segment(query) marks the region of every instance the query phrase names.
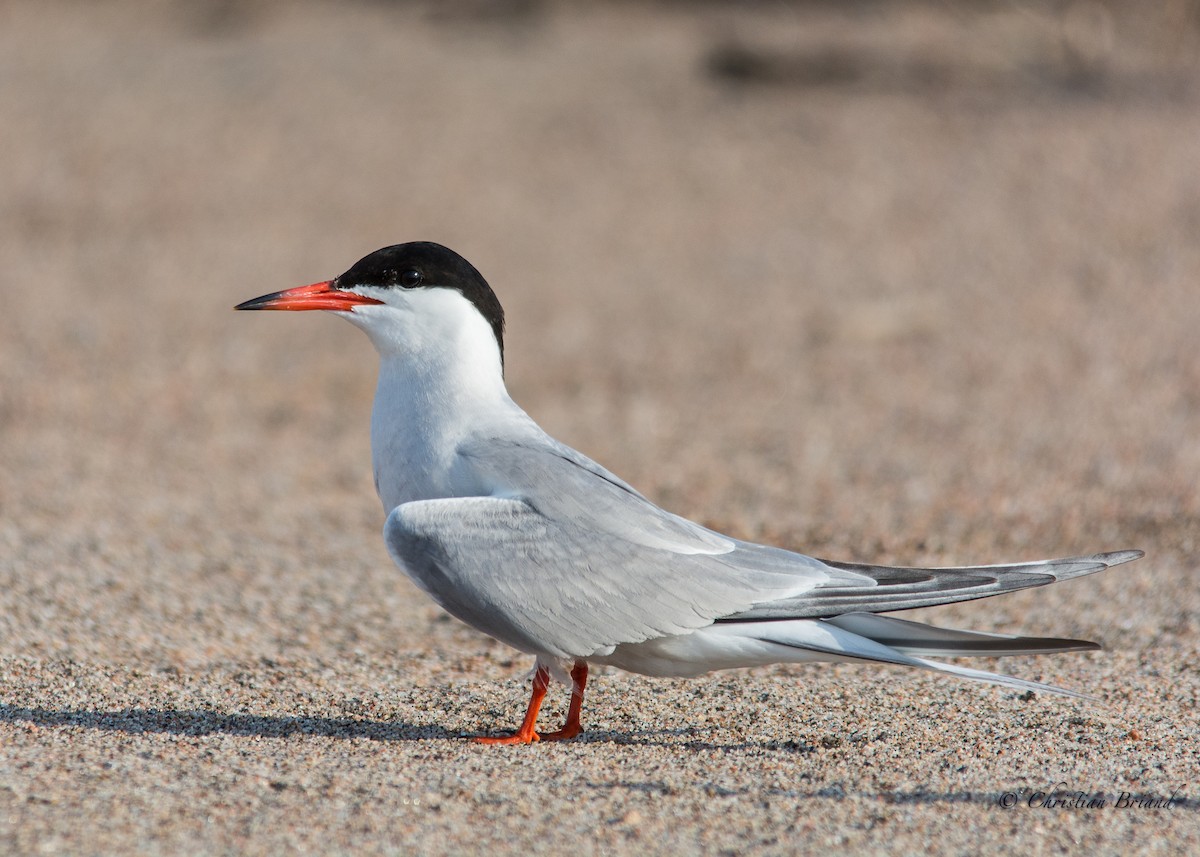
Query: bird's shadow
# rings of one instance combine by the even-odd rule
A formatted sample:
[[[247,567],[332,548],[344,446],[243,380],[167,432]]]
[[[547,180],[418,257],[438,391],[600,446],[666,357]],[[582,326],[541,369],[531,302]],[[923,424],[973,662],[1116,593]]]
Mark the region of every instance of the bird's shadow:
[[[471,736],[451,732],[437,725],[422,725],[393,721],[373,721],[342,718],[230,714],[206,710],[175,710],[130,708],[108,711],[43,708],[0,704],[0,723],[24,722],[41,727],[81,728],[137,734],[154,733],[193,736],[218,734],[253,737],[286,737],[296,735],[379,741],[411,741],[467,739]],[[586,733],[571,743],[607,743],[617,746],[669,746],[694,751],[727,751],[752,747],[792,753],[816,753],[817,747],[796,741],[726,744],[697,741],[671,742],[667,735],[681,736],[695,732],[690,729],[662,729],[623,733],[608,731]],[[1027,789],[1008,792],[919,792],[863,795],[894,804],[974,804],[1011,807],[1010,799],[1032,806],[1028,801],[1038,794]],[[620,781],[588,784],[595,789],[671,794],[675,789],[665,783]],[[782,797],[841,800],[855,795],[838,786],[815,790],[778,789],[769,791]],[[1200,800],[1179,795],[1169,807],[1195,811],[1200,810]],[[726,789],[713,785],[708,792],[712,797],[731,797],[749,793],[750,789]]]
[[[476,732],[456,732],[434,724],[416,724],[393,720],[372,720],[310,716],[279,716],[233,713],[201,709],[190,710],[126,708],[107,711],[82,709],[57,709],[0,704],[0,723],[23,722],[46,728],[76,728],[137,734],[168,734],[194,736],[220,734],[245,737],[278,738],[301,735],[349,740],[397,741],[456,740],[468,741],[478,735],[493,734],[487,730]],[[729,750],[736,747],[702,742],[673,743],[666,740],[654,740],[653,736],[692,734],[693,729],[660,729],[631,732],[602,731],[586,732],[569,744],[604,743],[629,746],[668,745],[693,749]]]
[[[194,736],[217,734],[253,737],[285,737],[296,735],[382,741],[413,741],[459,737],[439,726],[413,724],[395,721],[375,721],[344,718],[234,714],[208,710],[183,710],[128,708],[111,711],[56,709],[0,704],[0,722],[26,722],[42,727],[70,727],[137,734],[158,733]]]
[[[83,709],[57,709],[0,704],[0,723],[26,722],[40,727],[77,728],[138,734],[167,734],[197,736],[219,734],[248,737],[277,738],[302,735],[350,740],[395,741],[455,740],[468,741],[476,736],[508,734],[505,730],[453,731],[435,724],[416,724],[393,720],[373,720],[311,716],[279,716],[233,713],[201,709],[188,710],[127,708],[106,711]],[[616,747],[661,747],[693,751],[726,752],[750,749],[806,753],[815,751],[815,746],[794,741],[735,742],[728,743],[686,738],[702,734],[705,730],[689,727],[630,730],[589,730],[563,745],[607,744]]]
[[[850,799],[866,799],[894,806],[915,806],[977,805],[1015,811],[1046,810],[1130,811],[1137,813],[1179,810],[1194,812],[1200,811],[1200,800],[1176,793],[1106,792],[1095,788],[1083,797],[1063,784],[1048,785],[1043,788],[1017,787],[1003,791],[942,791],[924,790],[885,792],[856,791],[835,783],[821,788],[792,788],[724,787],[710,782],[701,787],[709,798],[740,798],[757,797],[780,798],[807,802],[824,800],[838,802]],[[608,792],[622,792],[668,796],[678,793],[679,788],[664,781],[620,781],[588,783],[587,788]]]

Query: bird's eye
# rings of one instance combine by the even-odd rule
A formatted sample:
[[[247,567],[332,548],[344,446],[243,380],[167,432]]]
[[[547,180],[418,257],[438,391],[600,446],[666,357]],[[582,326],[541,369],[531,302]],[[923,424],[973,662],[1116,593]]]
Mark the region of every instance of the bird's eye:
[[[415,269],[410,269],[405,271],[400,275],[399,280],[400,285],[405,288],[413,288],[419,285],[423,281],[423,276],[421,272]]]

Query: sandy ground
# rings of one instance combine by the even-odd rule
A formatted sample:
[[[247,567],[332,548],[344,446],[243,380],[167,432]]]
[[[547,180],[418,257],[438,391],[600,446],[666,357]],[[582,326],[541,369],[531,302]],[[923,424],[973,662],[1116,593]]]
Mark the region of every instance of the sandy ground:
[[[929,4],[670,5],[299,3],[6,3],[0,6],[0,844],[6,853],[792,853],[1187,853],[1200,849],[1198,722],[1200,474],[1200,17],[1193,2],[1164,3],[1134,17],[1100,4]],[[677,682],[601,673],[590,688],[583,738],[564,744],[489,749],[460,736],[516,725],[527,693],[528,660],[443,615],[395,571],[378,536],[383,516],[372,490],[367,429],[376,362],[365,337],[329,316],[233,314],[236,301],[336,274],[376,247],[418,238],[456,247],[487,275],[509,311],[508,380],[515,398],[552,433],[600,460],[667,507],[732,533],[836,558],[947,565],[1141,547],[1146,559],[1091,579],[919,614],[942,625],[1098,639],[1103,653],[1005,660],[999,669],[1095,693],[1089,703],[860,666],[776,667]],[[1176,801],[1158,808],[1115,806],[1122,792]],[[566,704],[559,687],[546,713],[555,722]],[[1108,806],[1079,807],[1077,791]]]

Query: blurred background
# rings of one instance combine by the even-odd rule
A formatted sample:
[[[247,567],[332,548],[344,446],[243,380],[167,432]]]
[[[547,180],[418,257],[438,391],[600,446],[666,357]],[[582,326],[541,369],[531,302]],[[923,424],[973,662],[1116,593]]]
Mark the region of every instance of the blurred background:
[[[380,245],[433,239],[459,250],[487,275],[509,312],[509,387],[535,418],[673,509],[731,531],[835,556],[949,563],[1137,545],[1186,556],[1195,548],[1199,443],[1200,120],[1197,93],[1198,3],[940,2],[218,2],[208,2],[6,3],[0,7],[0,275],[7,300],[0,324],[0,520],[14,599],[36,571],[92,612],[99,601],[130,622],[122,597],[92,587],[174,577],[159,552],[231,586],[272,586],[270,569],[240,567],[251,544],[271,562],[298,541],[393,578],[375,534],[382,518],[371,489],[367,427],[375,364],[366,339],[325,316],[233,316],[231,305],[254,295],[335,275]],[[93,638],[68,622],[53,645],[70,649]],[[28,605],[7,614],[36,645]],[[181,651],[218,644],[202,635],[170,643]],[[159,646],[127,629],[123,647]]]
[[[379,540],[367,437],[375,358],[364,337],[326,316],[233,316],[232,305],[251,296],[335,275],[376,247],[422,238],[453,246],[485,273],[509,311],[509,388],[537,420],[674,510],[736,533],[832,556],[911,562],[981,561],[1135,545],[1158,553],[1157,563],[1188,563],[1198,534],[1200,193],[1199,4],[1192,2],[863,2],[288,2],[6,2],[0,6],[0,279],[6,300],[0,319],[0,516],[11,630],[27,646],[94,646],[94,630],[70,617],[106,614],[122,650],[183,652],[234,645],[218,627],[196,639],[171,620],[203,606],[130,606],[195,575],[237,592],[272,586],[298,544],[386,592],[395,580]],[[33,580],[77,604],[42,641]],[[1150,587],[1151,567],[1109,587]],[[325,582],[314,572],[312,599],[334,598]],[[149,623],[162,640],[121,623]]]
[[[913,562],[987,560],[1140,545],[1158,556],[1104,582],[1168,625],[1195,634],[1195,586],[1162,601],[1153,583],[1192,568],[1200,458],[1200,241],[1200,117],[1197,98],[1200,5],[1194,2],[743,2],[137,2],[0,4],[0,278],[6,303],[0,318],[0,509],[9,649],[195,660],[239,651],[239,633],[285,649],[314,611],[363,595],[408,605],[376,535],[382,518],[371,488],[367,430],[375,357],[361,335],[325,316],[234,316],[236,301],[335,274],[387,243],[428,238],[458,249],[487,275],[509,312],[508,380],[515,397],[552,433],[595,457],[674,510],[735,533],[838,557]],[[259,594],[244,629],[205,608]],[[293,564],[308,567],[294,603],[281,605],[275,588]]]
[[[525,777],[438,739],[507,722],[523,702],[525,659],[446,618],[395,571],[378,536],[384,516],[372,489],[368,426],[376,363],[365,336],[323,314],[233,314],[240,300],[337,275],[375,248],[420,238],[450,245],[483,271],[508,311],[507,378],[512,395],[552,434],[599,460],[669,509],[734,534],[840,559],[942,564],[1028,559],[1136,546],[1148,558],[1092,579],[922,614],[938,624],[1099,639],[1109,651],[1000,667],[1101,695],[1118,708],[1071,709],[925,678],[872,684],[879,671],[790,667],[682,684],[601,675],[587,724],[609,742],[562,751],[620,755],[631,780],[668,777],[622,740],[659,731],[647,701],[674,704],[701,738],[749,742],[724,795],[767,788],[783,764],[789,784],[891,793],[844,736],[893,719],[907,726],[874,741],[934,790],[997,789],[1024,763],[1035,786],[1052,759],[1098,787],[1171,789],[1194,779],[1196,749],[1171,751],[1172,713],[1197,707],[1200,496],[1200,1],[1058,0],[716,2],[124,0],[0,3],[0,729],[0,846],[28,854],[52,831],[63,851],[124,853],[169,829],[178,853],[219,827],[227,853],[246,853],[258,830],[316,847],[362,834],[354,802],[390,783],[440,790],[450,752],[477,781],[441,806],[476,831],[520,821],[489,789],[523,794]],[[616,836],[625,792],[588,789],[576,783],[546,808],[544,848],[573,835],[557,814],[591,807],[602,835]],[[707,767],[658,799],[724,836],[724,815],[708,814],[708,757],[684,753]],[[1008,739],[970,731],[1028,722],[1027,746],[997,761]],[[409,818],[389,793],[373,821],[400,838]],[[349,755],[322,786],[333,762],[287,767],[306,752]],[[916,720],[942,727],[928,751],[907,733]],[[948,837],[976,829],[933,807]],[[802,817],[841,820],[853,801]],[[387,739],[364,758],[344,730],[361,740]],[[286,746],[256,738],[305,731]],[[727,713],[763,698],[753,718]],[[286,824],[263,806],[297,812]]]

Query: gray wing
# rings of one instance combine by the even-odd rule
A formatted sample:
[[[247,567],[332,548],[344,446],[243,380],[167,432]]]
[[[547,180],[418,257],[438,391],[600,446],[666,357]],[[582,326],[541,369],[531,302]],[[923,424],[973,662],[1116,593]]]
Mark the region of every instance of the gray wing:
[[[709,625],[719,617],[746,610],[761,600],[788,596],[813,585],[824,576],[819,570],[802,569],[791,575],[730,565],[723,555],[685,553],[642,545],[628,538],[547,514],[523,499],[479,497],[415,501],[397,507],[388,518],[384,534],[390,554],[412,579],[452,615],[520,650],[559,657],[584,657],[610,654],[616,645],[684,633]]]
[[[392,511],[385,526],[385,541],[395,561],[448,612],[520,650],[563,658],[607,654],[616,645],[691,631],[765,601],[793,597],[835,580],[848,584],[862,575],[834,570],[811,558],[737,542],[660,509],[619,479],[575,451],[549,439],[537,443],[491,439],[459,448],[475,480],[487,487],[492,496],[438,499],[405,503]]]
[[[736,541],[661,509],[615,475],[575,450],[544,435],[534,441],[491,439],[463,444],[456,450],[470,465],[473,475],[487,484],[491,495],[521,499],[548,518],[577,523],[590,530],[598,530],[642,546],[686,554],[722,554],[735,550]]]
[[[660,509],[614,475],[570,448],[545,437],[528,441],[489,438],[458,448],[473,477],[491,495],[404,503],[390,513],[384,535],[393,558],[430,596],[456,617],[523,651],[562,658],[608,655],[616,645],[690,632],[721,620],[742,621],[831,617],[853,612],[877,613],[983,597],[1090,573],[1142,556],[1138,550],[1024,564],[937,569],[893,568],[823,561],[797,553],[731,539]]]

